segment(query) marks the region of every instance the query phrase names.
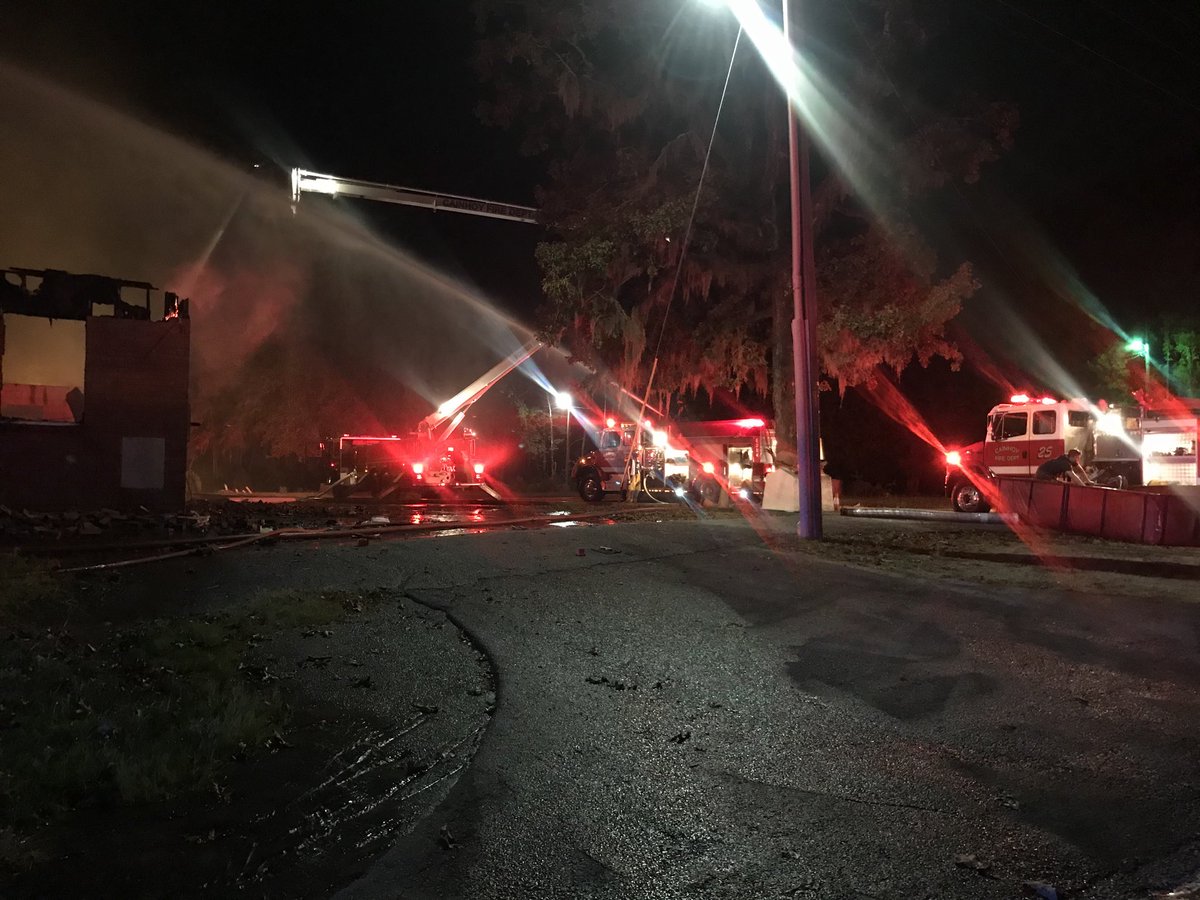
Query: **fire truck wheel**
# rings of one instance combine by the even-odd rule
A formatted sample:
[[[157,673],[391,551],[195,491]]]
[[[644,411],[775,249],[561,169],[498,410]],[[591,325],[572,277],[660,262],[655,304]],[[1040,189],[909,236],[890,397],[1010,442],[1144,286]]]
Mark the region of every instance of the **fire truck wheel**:
[[[958,512],[971,513],[984,512],[988,511],[989,507],[980,490],[973,484],[969,482],[959,483],[953,490],[952,499],[953,508]]]
[[[722,492],[718,484],[710,478],[701,482],[698,488],[699,495],[702,502],[707,505],[715,505],[720,501]]]
[[[589,502],[596,502],[602,500],[604,494],[602,482],[598,474],[593,471],[582,474],[577,482],[578,492],[583,500]]]

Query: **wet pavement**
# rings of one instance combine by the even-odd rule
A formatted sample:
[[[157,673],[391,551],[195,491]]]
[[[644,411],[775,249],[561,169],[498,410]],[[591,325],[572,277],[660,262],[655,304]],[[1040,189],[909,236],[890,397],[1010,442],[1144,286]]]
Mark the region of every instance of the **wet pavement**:
[[[497,708],[472,762],[438,785],[446,799],[338,896],[346,898],[699,898],[1016,897],[1026,881],[1053,885],[1062,897],[1118,898],[1176,884],[1198,868],[1200,757],[1193,730],[1200,704],[1200,604],[1059,590],[1028,591],[917,573],[899,577],[795,551],[782,518],[752,528],[734,518],[483,532],[459,538],[253,548],[214,557],[185,577],[185,560],[162,563],[161,579],[193,582],[189,592],[222,596],[262,586],[387,588],[446,613],[487,653],[496,675]]]

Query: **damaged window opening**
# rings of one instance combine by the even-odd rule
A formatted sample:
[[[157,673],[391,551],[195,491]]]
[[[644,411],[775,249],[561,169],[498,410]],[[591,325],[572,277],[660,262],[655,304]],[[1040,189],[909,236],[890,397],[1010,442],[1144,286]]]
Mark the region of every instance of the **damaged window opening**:
[[[88,320],[104,318],[157,322],[187,317],[187,301],[172,293],[158,290],[148,283],[93,275],[76,275],[59,270],[0,269],[0,419],[19,423],[82,424],[84,415],[86,338]]]
[[[77,320],[57,319],[6,313],[3,317],[3,345],[0,349],[0,369],[3,379],[0,389],[0,417],[33,422],[78,424],[83,420],[85,388],[85,322]]]

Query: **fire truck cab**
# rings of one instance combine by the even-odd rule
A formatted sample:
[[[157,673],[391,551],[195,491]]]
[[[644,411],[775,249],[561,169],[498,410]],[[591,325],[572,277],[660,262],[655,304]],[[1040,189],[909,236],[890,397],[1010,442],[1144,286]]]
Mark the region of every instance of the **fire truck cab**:
[[[1099,406],[1085,399],[1060,400],[1050,397],[1034,398],[1021,394],[1012,396],[1009,403],[998,404],[989,412],[984,441],[947,452],[945,488],[955,510],[962,512],[982,512],[990,508],[979,486],[979,480],[999,476],[1033,476],[1040,465],[1075,448],[1082,452],[1084,465],[1098,483],[1122,486],[1141,483],[1140,449],[1131,434],[1136,436],[1138,421],[1120,410]]]
[[[596,449],[578,459],[573,465],[571,479],[581,497],[588,502],[600,501],[608,494],[618,493],[624,500],[632,483],[638,483],[639,476],[644,487],[656,481],[664,489],[682,488],[686,484],[689,468],[687,451],[671,446],[668,432],[647,421],[639,430],[635,423],[619,423],[610,418],[596,437]],[[629,464],[636,433],[639,447]]]

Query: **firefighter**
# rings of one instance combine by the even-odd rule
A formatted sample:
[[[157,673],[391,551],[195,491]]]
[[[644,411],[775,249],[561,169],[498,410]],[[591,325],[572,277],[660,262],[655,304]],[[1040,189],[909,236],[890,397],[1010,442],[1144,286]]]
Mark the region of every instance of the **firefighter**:
[[[1069,481],[1082,485],[1092,485],[1096,484],[1089,477],[1080,463],[1082,456],[1080,449],[1073,448],[1063,455],[1040,465],[1036,471],[1036,479],[1048,481],[1059,480],[1065,477]]]

